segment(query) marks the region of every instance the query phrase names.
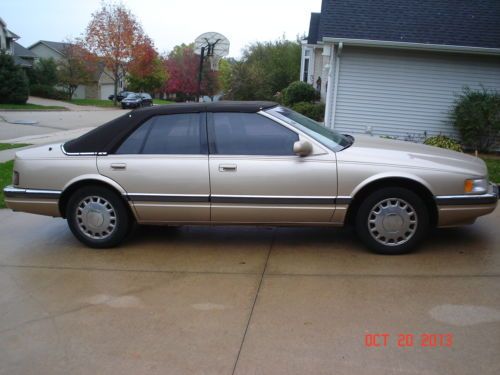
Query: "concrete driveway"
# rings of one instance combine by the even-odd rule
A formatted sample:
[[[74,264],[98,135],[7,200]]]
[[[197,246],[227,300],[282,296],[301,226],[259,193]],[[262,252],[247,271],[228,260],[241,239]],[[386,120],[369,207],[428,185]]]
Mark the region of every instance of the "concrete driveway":
[[[72,237],[64,220],[0,210],[0,374],[13,374],[357,374],[499,374],[500,367],[500,208],[467,228],[440,230],[415,254],[394,257],[378,256],[365,251],[349,232],[322,228],[186,227],[179,228],[143,227],[120,249],[94,250],[82,246]],[[413,345],[398,347],[398,334],[413,334]],[[422,334],[453,335],[449,336],[425,336],[429,346],[422,347]]]

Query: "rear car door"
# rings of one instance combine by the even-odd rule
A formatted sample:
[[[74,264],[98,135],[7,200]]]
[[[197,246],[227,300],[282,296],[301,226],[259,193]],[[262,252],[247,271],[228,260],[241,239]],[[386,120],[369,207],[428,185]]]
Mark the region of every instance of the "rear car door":
[[[337,188],[336,157],[315,144],[313,154],[306,157],[299,157],[293,153],[293,144],[303,137],[297,132],[259,113],[220,113],[208,113],[208,126],[210,149],[209,159],[212,209],[211,218],[212,222],[227,223],[314,223],[329,222],[334,212]]]
[[[98,156],[97,161],[99,172],[115,181],[123,187],[137,214],[139,221],[144,223],[151,222],[206,222],[210,221],[208,154],[205,113],[187,113],[154,116],[143,123],[119,146],[113,154]]]

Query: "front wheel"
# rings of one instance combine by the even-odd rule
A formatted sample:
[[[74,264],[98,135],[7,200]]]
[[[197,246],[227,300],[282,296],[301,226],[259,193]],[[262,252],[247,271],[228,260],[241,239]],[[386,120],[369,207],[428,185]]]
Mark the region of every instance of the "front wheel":
[[[66,213],[68,224],[72,232],[78,240],[89,247],[98,248],[106,248],[115,246],[122,242],[128,234],[132,227],[132,220],[123,200],[112,191],[106,188],[99,186],[89,186],[78,189],[70,198],[68,202]]]
[[[376,253],[388,255],[404,254],[413,250],[426,235],[429,229],[429,213],[425,202],[414,192],[404,188],[384,188],[369,195],[360,205],[356,218],[356,232],[364,244]]]

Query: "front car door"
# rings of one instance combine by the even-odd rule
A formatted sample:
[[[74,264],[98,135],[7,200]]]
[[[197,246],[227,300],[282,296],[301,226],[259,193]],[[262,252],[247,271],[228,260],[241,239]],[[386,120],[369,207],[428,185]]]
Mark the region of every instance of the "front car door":
[[[115,181],[123,187],[136,212],[139,223],[154,222],[198,222],[202,223],[210,221],[208,154],[205,113],[187,113],[155,116],[143,122],[118,148],[115,153],[104,156],[98,156],[97,161],[99,172]]]
[[[211,221],[217,223],[329,223],[335,210],[335,198],[337,191],[337,179],[335,155],[290,127],[273,120],[260,113],[241,113],[219,112],[208,114],[208,128],[210,148],[209,164],[210,170],[211,202]],[[301,138],[313,142],[313,153],[303,158],[293,154],[293,144]]]

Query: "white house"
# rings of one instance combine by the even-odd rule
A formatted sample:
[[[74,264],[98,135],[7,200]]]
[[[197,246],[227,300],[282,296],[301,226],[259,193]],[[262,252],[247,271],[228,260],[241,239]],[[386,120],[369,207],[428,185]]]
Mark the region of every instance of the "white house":
[[[0,17],[0,51],[12,56],[15,64],[24,68],[32,68],[34,61],[36,57],[33,53],[25,48],[16,41],[21,37],[19,36],[8,29],[5,21]]]
[[[448,119],[449,109],[464,86],[500,90],[500,0],[465,0],[443,1],[417,0],[323,0],[321,13],[312,13],[308,38],[302,44],[301,80],[308,82],[320,91],[322,100],[326,103],[325,125],[341,132],[362,133],[393,136],[402,139],[417,139],[438,134],[457,135]]]

